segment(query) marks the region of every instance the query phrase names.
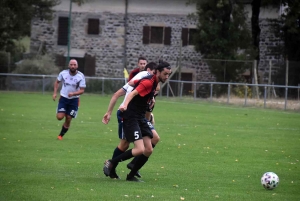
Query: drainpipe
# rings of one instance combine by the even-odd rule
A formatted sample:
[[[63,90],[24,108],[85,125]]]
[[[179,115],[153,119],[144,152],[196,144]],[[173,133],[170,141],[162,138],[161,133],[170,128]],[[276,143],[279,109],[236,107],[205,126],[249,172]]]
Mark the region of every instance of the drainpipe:
[[[125,0],[125,8],[124,23],[124,68],[127,69],[127,26],[128,10],[128,0]]]

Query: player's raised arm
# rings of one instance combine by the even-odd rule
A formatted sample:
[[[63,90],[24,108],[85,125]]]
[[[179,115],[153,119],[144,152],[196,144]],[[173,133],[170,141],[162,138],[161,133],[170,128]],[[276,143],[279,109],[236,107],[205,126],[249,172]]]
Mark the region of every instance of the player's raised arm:
[[[116,103],[119,97],[125,95],[126,92],[125,92],[123,88],[119,89],[117,92],[116,91],[113,95],[110,101],[107,111],[104,115],[102,119],[102,123],[107,124],[108,124],[110,120],[111,114]]]

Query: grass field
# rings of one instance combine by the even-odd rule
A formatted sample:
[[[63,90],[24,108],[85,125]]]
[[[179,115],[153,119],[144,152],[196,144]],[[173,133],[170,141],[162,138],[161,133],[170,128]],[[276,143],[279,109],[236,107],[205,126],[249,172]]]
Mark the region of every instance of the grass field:
[[[141,170],[145,183],[136,183],[124,181],[128,172],[126,167],[127,161],[120,163],[117,171],[122,180],[113,180],[104,176],[102,170],[104,160],[110,158],[114,149],[118,143],[116,118],[114,116],[108,125],[101,124],[101,120],[106,110],[110,97],[86,94],[81,97],[81,105],[77,119],[73,120],[70,129],[62,142],[56,139],[63,123],[55,119],[55,110],[58,103],[52,101],[51,94],[37,94],[0,92],[0,201],[16,201],[20,200],[31,201],[39,201],[124,200],[164,200],[169,201],[183,200],[187,201],[194,200],[225,200],[234,201],[249,200],[258,201],[273,200],[280,201],[284,200],[293,201],[300,200],[300,113],[266,109],[247,108],[193,101],[181,102],[159,98],[154,111],[156,123],[155,127],[161,138],[160,143],[155,147],[154,152],[148,162]],[[272,191],[266,190],[260,185],[260,178],[266,171],[274,171],[280,179],[279,187]]]

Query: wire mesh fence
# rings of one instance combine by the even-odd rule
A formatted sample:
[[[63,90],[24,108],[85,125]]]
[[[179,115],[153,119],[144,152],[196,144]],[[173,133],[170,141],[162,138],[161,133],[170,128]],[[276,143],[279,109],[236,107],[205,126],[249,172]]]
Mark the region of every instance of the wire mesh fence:
[[[190,72],[196,75],[193,80],[186,79],[185,81],[206,81],[229,82],[243,82],[251,84],[259,83],[259,84],[299,86],[300,84],[300,61],[267,60],[263,60],[259,61],[259,63],[255,60],[228,60],[208,59],[204,59],[195,57],[188,60],[183,59],[185,58],[177,59],[179,60],[178,64],[184,69],[194,69]],[[255,78],[257,79],[255,82]]]
[[[233,104],[243,106],[270,108],[276,108],[286,110],[300,110],[300,86],[271,85],[265,84],[232,83],[230,82],[205,82],[187,81],[169,80],[162,88],[159,95],[162,97],[179,99],[188,99],[196,101],[202,101],[215,102],[227,104]],[[18,74],[10,74],[0,73],[0,90],[5,91],[20,91],[24,92],[53,93],[53,86],[57,76],[53,75],[40,75]],[[84,93],[87,93],[105,95],[111,95],[125,84],[126,80],[122,78],[87,77],[86,78],[87,86]]]

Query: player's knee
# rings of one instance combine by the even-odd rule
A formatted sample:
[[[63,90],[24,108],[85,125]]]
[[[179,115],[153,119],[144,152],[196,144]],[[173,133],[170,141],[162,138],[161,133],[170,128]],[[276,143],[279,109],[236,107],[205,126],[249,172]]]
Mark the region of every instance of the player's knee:
[[[58,121],[59,120],[60,121],[61,120],[66,116],[62,113],[57,113],[56,117]]]
[[[135,149],[133,153],[134,156],[136,156],[140,155],[144,153],[145,149],[144,147],[139,147],[135,148]]]
[[[145,147],[143,154],[148,157],[152,154],[153,150],[153,148],[151,147],[147,147],[146,149]]]
[[[151,143],[155,145],[160,141],[160,137],[155,130],[152,131],[153,135],[153,138],[151,139]]]

